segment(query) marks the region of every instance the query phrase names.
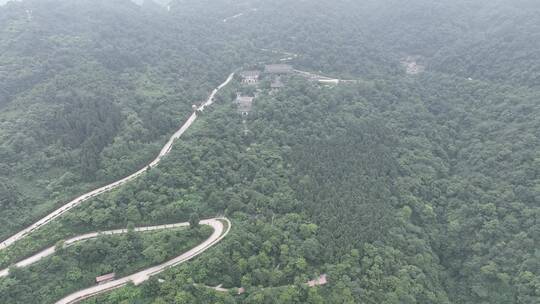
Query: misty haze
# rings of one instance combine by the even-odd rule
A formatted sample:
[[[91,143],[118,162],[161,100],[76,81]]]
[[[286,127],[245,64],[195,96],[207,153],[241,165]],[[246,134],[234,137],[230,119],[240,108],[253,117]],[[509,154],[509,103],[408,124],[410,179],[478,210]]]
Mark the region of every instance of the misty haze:
[[[540,304],[540,0],[0,0],[0,304]]]

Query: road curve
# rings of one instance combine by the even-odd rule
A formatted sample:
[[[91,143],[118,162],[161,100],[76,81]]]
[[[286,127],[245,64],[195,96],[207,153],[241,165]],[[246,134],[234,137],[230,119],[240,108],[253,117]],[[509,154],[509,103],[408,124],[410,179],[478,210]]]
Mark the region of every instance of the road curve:
[[[210,237],[202,243],[179,256],[164,263],[122,278],[75,292],[56,302],[56,304],[73,304],[97,295],[122,287],[131,282],[137,285],[166,270],[189,260],[199,255],[223,239],[229,232],[231,228],[231,224],[229,220],[225,218],[216,218],[214,219],[204,220],[199,223],[202,225],[209,225],[215,230]],[[181,225],[185,225],[188,223],[178,224]]]
[[[147,168],[152,168],[158,165],[162,158],[168,154],[169,154],[172,148],[174,141],[181,137],[197,118],[197,114],[195,111],[182,126],[178,131],[173,134],[161,150],[157,157],[148,165],[136,172],[124,178],[112,183],[89,192],[78,197],[49,214],[28,227],[22,230],[0,243],[0,251],[10,246],[17,241],[25,237],[32,232],[38,229],[42,226],[48,223],[75,207],[88,200],[118,187],[138,177],[146,172]],[[204,111],[206,107],[212,105],[216,94],[232,80],[235,73],[233,71],[224,82],[215,89],[212,92],[206,101],[198,107],[197,111]]]
[[[200,221],[200,225],[207,225],[212,227],[214,231],[210,237],[202,243],[179,256],[164,263],[122,278],[99,285],[94,286],[74,293],[57,302],[57,304],[64,303],[62,304],[75,303],[88,298],[123,286],[130,282],[132,282],[137,285],[147,280],[151,277],[164,271],[169,268],[187,261],[199,255],[223,239],[229,232],[231,228],[231,222],[226,218],[215,218],[206,220]],[[65,241],[64,244],[67,246],[104,235],[114,235],[127,233],[128,229],[120,229],[107,231],[90,233],[74,237]],[[17,267],[26,267],[39,261],[55,253],[55,246],[43,250],[39,253],[16,264]],[[139,232],[143,232],[188,227],[190,223],[186,222],[184,223],[135,228],[134,231]],[[9,275],[9,269],[5,269],[0,272],[0,278]]]
[[[70,246],[76,243],[91,239],[96,238],[103,235],[114,235],[127,233],[129,231],[126,229],[118,229],[116,230],[105,231],[95,232],[89,233],[71,238],[64,241],[63,240],[64,246]],[[52,246],[43,250],[38,253],[19,262],[13,265],[19,268],[26,267],[35,263],[36,263],[42,259],[51,255],[55,253],[56,249],[56,246]],[[186,227],[190,224],[186,222],[187,223],[170,224],[155,226],[134,228],[134,232],[143,232],[154,231]],[[7,269],[0,270],[0,278],[9,275],[9,268],[5,268]]]

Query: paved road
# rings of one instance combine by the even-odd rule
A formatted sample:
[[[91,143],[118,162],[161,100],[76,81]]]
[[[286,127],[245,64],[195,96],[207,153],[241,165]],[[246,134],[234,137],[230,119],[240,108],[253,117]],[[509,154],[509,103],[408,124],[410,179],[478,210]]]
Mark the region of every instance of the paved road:
[[[0,251],[10,246],[17,241],[25,237],[32,232],[38,229],[42,226],[48,223],[75,207],[88,200],[118,187],[136,178],[145,173],[147,168],[151,168],[157,166],[164,156],[166,156],[171,151],[174,141],[181,137],[184,133],[193,123],[196,119],[198,115],[194,112],[175,134],[174,133],[162,149],[159,154],[149,165],[130,175],[122,179],[82,195],[49,214],[30,226],[17,233],[0,243]],[[204,111],[204,109],[212,104],[217,93],[233,79],[234,73],[231,73],[225,82],[212,91],[211,95],[208,98],[198,109],[200,111]]]
[[[128,232],[127,228],[107,231],[95,232],[82,235],[71,238],[64,241],[64,245],[67,246],[73,245],[73,244],[98,237],[102,235],[114,235],[127,233]],[[44,258],[49,256],[55,253],[55,246],[52,246],[38,253],[15,264],[15,266],[21,268],[26,267],[39,261]],[[180,223],[176,224],[171,224],[147,227],[139,227],[134,229],[135,232],[144,232],[161,230],[178,228],[185,227],[189,226],[189,223]],[[0,278],[9,275],[9,268],[0,270]]]
[[[223,20],[224,23],[226,23],[230,20],[238,18],[245,15],[247,12],[246,13],[242,12],[243,13],[239,13],[233,16],[228,17],[224,19]],[[255,12],[259,10],[256,8],[254,8],[249,11],[251,12]]]
[[[216,219],[204,220],[199,223],[202,225],[210,225],[214,230],[213,234],[205,241],[192,249],[175,258],[164,263],[122,278],[85,289],[74,293],[56,302],[56,304],[70,304],[77,303],[85,299],[122,287],[131,282],[137,285],[166,270],[189,260],[199,255],[220,241],[230,232],[231,224],[229,220],[225,218],[218,218]],[[227,225],[223,225],[225,221]],[[186,223],[178,225],[186,225]]]
[[[341,82],[349,82],[347,83],[357,82],[357,80],[349,80],[332,78],[321,75],[299,70],[294,70],[296,73],[309,79],[317,80],[317,81],[321,83],[332,84],[337,84]]]
[[[230,220],[224,218],[217,218],[213,219],[200,221],[200,225],[207,225],[212,227],[214,231],[210,237],[202,243],[179,256],[164,263],[125,277],[109,282],[91,287],[74,293],[57,302],[57,304],[77,303],[82,300],[123,286],[130,282],[132,282],[137,285],[147,280],[151,277],[164,271],[169,268],[187,261],[202,253],[223,239],[229,233],[231,226]],[[127,229],[114,230],[84,234],[67,240],[63,243],[67,246],[104,235],[114,235],[128,233]],[[37,254],[22,261],[16,264],[17,267],[26,267],[39,261],[55,253],[55,247],[53,246],[42,251]],[[183,223],[135,228],[134,231],[139,232],[143,232],[188,227],[189,223]],[[0,272],[0,278],[9,275],[9,269],[5,269]]]
[[[270,52],[276,54],[282,54],[288,57],[286,57],[279,59],[281,62],[290,61],[298,57],[299,56],[298,54],[282,51],[269,49],[261,48],[260,50],[267,52]]]

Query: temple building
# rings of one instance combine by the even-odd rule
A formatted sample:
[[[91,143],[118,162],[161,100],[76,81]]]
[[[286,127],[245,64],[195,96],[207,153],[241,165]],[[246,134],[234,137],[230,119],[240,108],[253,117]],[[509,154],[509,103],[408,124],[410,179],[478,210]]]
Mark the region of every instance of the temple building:
[[[237,104],[238,108],[238,112],[242,114],[243,116],[247,116],[251,111],[254,98],[255,97],[244,96],[238,95],[238,96],[235,102]]]
[[[249,85],[253,84],[257,84],[259,81],[260,76],[260,72],[255,70],[251,71],[245,71],[240,74],[241,78],[242,76],[242,81],[240,81],[244,84],[249,84]]]
[[[283,64],[275,64],[271,65],[266,65],[265,68],[265,73],[270,74],[276,74],[280,75],[285,74],[290,74],[294,72],[294,70],[292,66],[291,65]]]

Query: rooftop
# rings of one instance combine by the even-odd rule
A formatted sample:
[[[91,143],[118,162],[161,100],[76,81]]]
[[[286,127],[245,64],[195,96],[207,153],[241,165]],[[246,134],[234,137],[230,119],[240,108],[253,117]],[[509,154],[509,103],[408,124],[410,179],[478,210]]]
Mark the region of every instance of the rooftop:
[[[243,96],[238,96],[236,100],[236,101],[238,104],[238,110],[241,112],[247,112],[251,111],[252,105],[254,98],[255,97]]]
[[[114,279],[116,275],[116,273],[109,273],[111,274],[107,274],[100,276],[96,277],[96,283],[99,283],[109,281]]]
[[[239,74],[243,77],[259,77],[260,75],[260,71],[255,70],[251,70],[249,71],[244,71]]]
[[[265,67],[265,71],[266,73],[275,74],[280,74],[291,73],[293,72],[293,68],[291,65],[283,64],[274,64],[270,65],[266,65]]]
[[[236,100],[236,102],[241,103],[239,104],[246,103],[252,103],[254,99],[254,97],[244,96],[238,96]]]

